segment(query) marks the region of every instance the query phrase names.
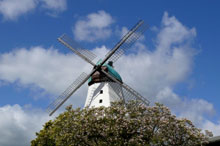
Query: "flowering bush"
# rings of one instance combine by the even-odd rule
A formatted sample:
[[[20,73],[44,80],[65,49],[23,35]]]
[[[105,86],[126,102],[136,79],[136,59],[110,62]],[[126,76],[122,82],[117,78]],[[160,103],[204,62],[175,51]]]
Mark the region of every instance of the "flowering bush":
[[[59,115],[55,120],[47,122],[44,126],[43,130],[36,134],[37,138],[31,141],[31,146],[64,146],[85,145],[92,146],[99,145],[103,146],[112,145],[125,145],[140,146],[144,145],[151,146],[175,146],[184,145],[188,146],[203,145],[207,144],[207,137],[201,133],[201,130],[196,128],[192,123],[192,122],[186,119],[177,119],[174,115],[173,116],[168,108],[160,104],[156,103],[155,106],[149,107],[138,105],[133,101],[125,105],[121,102],[114,103],[109,107],[74,109],[70,106],[67,107],[65,112]]]

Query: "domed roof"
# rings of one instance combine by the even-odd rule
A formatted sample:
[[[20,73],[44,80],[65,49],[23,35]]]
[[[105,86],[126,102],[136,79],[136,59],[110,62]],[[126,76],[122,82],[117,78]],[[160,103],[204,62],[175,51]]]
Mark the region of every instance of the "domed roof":
[[[113,67],[107,63],[103,64],[102,68],[106,71],[111,75],[117,79],[118,81],[122,82],[122,78],[121,77]],[[90,85],[94,83],[91,82],[94,82],[93,79],[92,75],[88,80],[88,84]],[[95,64],[98,65],[103,61],[101,59]],[[101,78],[104,76],[102,75],[100,75],[100,72],[98,76]],[[101,79],[96,82],[106,81]],[[96,74],[95,72],[94,74]],[[106,79],[106,76],[105,77]]]

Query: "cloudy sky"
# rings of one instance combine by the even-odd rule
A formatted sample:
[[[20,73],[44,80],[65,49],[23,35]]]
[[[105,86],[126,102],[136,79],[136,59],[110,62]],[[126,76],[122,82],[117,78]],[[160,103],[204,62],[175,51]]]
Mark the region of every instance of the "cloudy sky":
[[[207,129],[213,132],[214,135],[220,135],[220,102],[219,98],[220,94],[220,80],[219,76],[220,72],[219,66],[220,44],[219,42],[220,34],[219,8],[220,4],[217,0],[210,2],[206,1],[193,1],[187,0],[182,2],[173,0],[167,1],[161,0],[147,1],[143,0],[137,1],[131,0],[123,1],[97,0],[89,1],[83,0],[79,1],[61,0],[0,0],[0,95],[1,99],[0,106],[0,146],[28,146],[35,135],[42,127],[45,122],[62,112],[65,105],[71,104],[75,107],[83,107],[87,93],[87,83],[71,97],[67,102],[53,117],[49,117],[45,110],[49,103],[55,99],[63,91],[83,72],[89,72],[92,67],[72,52],[57,41],[58,37],[65,33],[80,43],[80,45],[98,55],[94,62],[103,57],[138,20],[143,19],[149,26],[143,37],[133,45],[132,50],[124,55],[115,63],[115,67],[122,77],[124,81],[140,93],[150,101],[152,106],[156,101],[162,103],[169,107],[178,117],[185,117],[193,121],[196,126],[204,130]]]

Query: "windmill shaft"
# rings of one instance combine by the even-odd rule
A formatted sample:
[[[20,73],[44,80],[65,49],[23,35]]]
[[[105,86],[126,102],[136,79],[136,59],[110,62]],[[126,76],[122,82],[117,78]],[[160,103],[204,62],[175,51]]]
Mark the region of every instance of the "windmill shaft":
[[[100,62],[100,66],[101,66],[115,53],[126,40],[140,27],[140,26],[145,22],[142,21],[138,22],[137,26],[136,24],[134,28],[132,28],[132,30],[127,33],[120,41],[114,48],[111,53],[107,56],[105,58],[102,62],[101,64]]]

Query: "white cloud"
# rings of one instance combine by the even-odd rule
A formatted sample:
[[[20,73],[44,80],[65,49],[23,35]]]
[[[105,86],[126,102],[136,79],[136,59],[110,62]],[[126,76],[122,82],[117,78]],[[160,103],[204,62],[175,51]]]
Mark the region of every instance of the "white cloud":
[[[42,7],[48,10],[50,10],[46,13],[49,14],[51,16],[56,17],[58,13],[59,13],[67,9],[67,1],[65,0],[41,0],[42,2]]]
[[[189,99],[181,97],[176,94],[169,88],[165,88],[165,89],[160,91],[156,97],[155,95],[155,101],[159,101],[159,102],[164,104],[170,108],[173,113],[177,115],[177,117],[182,118],[186,118],[192,121],[196,126],[197,127],[203,129],[204,134],[205,133],[204,130],[208,130],[212,132],[215,136],[218,135],[220,135],[220,126],[219,122],[216,124],[209,120],[207,119],[215,114],[215,110],[212,104],[202,99]]]
[[[171,108],[172,111],[179,117],[185,117],[189,119],[197,126],[201,128],[202,128],[204,123],[207,119],[205,118],[210,117],[215,114],[215,110],[212,104],[202,99],[192,99],[181,97],[175,93],[169,88],[167,87],[162,90],[155,96],[155,101],[160,101],[158,102],[162,103]]]
[[[133,78],[129,77],[134,77],[137,83],[137,89],[141,90],[146,95],[150,97],[154,97],[162,90],[167,87],[173,87],[173,86],[187,78],[191,71],[192,70],[193,60],[195,54],[195,50],[192,46],[191,43],[195,35],[195,29],[190,29],[181,24],[175,17],[168,17],[168,13],[165,13],[162,22],[162,26],[158,32],[158,36],[157,34],[155,49],[152,51],[140,49],[140,51],[136,54],[130,54],[126,56],[122,56],[116,65],[116,67],[123,63],[120,67],[118,67],[120,73],[121,73],[125,80],[132,84]],[[177,34],[179,38],[183,39],[173,39]],[[138,47],[133,49],[139,49]]]
[[[33,84],[45,90],[50,93],[55,94],[62,92],[68,85],[70,85],[74,78],[76,78],[82,71],[88,70],[89,66],[84,61],[77,57],[72,53],[68,54],[62,54],[53,49],[45,49],[41,47],[34,47],[29,50],[25,49],[26,48],[19,49],[9,53],[3,54],[0,57],[0,79],[7,81],[11,83],[18,82],[19,84],[27,86]],[[80,70],[77,69],[80,68]]]
[[[5,20],[15,20],[19,18],[19,17],[28,13],[35,10],[36,7],[42,7],[45,9],[49,10],[49,13],[54,14],[66,10],[66,0],[1,0],[0,3],[0,12],[3,16]]]
[[[121,38],[126,35],[126,33],[130,30],[126,27],[122,27],[120,30],[117,26],[116,30],[115,34],[116,32],[116,36],[117,35]]]
[[[61,11],[65,10],[67,6],[67,4],[66,0],[41,0],[44,2],[43,7],[44,7],[48,9],[56,10]]]
[[[42,126],[47,120],[48,122],[49,118],[47,114],[43,112],[38,110],[34,110],[26,109],[18,105],[5,105],[7,106],[0,107],[0,116],[1,114],[0,123],[0,145],[3,146],[28,146],[30,145],[30,141],[35,138],[35,132],[38,132],[41,128],[42,130]]]
[[[206,116],[210,116],[214,114],[215,112],[214,108],[212,104],[202,99],[190,99],[186,100],[183,100],[179,105],[179,109],[176,110],[180,113],[181,118],[182,117],[186,117],[194,122],[194,124],[195,124],[201,128],[203,123],[206,118]]]
[[[173,90],[168,87],[165,87],[165,88],[158,92],[158,94],[154,97],[156,98],[155,101],[158,101],[162,103],[171,108],[174,108],[176,111],[178,107],[176,106],[181,105],[182,102],[179,96],[172,91]]]
[[[10,20],[14,20],[18,18],[18,17],[27,13],[35,9],[36,5],[37,5],[37,1],[35,0],[1,0],[0,3],[0,12],[3,16],[6,19]]]
[[[165,12],[162,21],[162,28],[163,28],[158,35],[157,41],[158,45],[158,47],[157,45],[159,51],[166,51],[171,47],[173,47],[170,45],[174,45],[177,44],[182,45],[186,44],[187,46],[187,42],[184,41],[188,41],[192,39],[196,36],[196,32],[195,28],[189,29],[181,24],[174,16],[170,17],[169,17],[167,12]]]
[[[90,41],[90,42],[98,40],[102,40],[107,38],[111,35],[112,31],[111,32],[110,26],[114,21],[114,20],[111,15],[107,13],[104,11],[99,11],[96,13],[92,13],[88,15],[87,16],[85,19],[79,20],[76,23],[73,29],[73,32],[75,36],[75,39],[79,40]]]

